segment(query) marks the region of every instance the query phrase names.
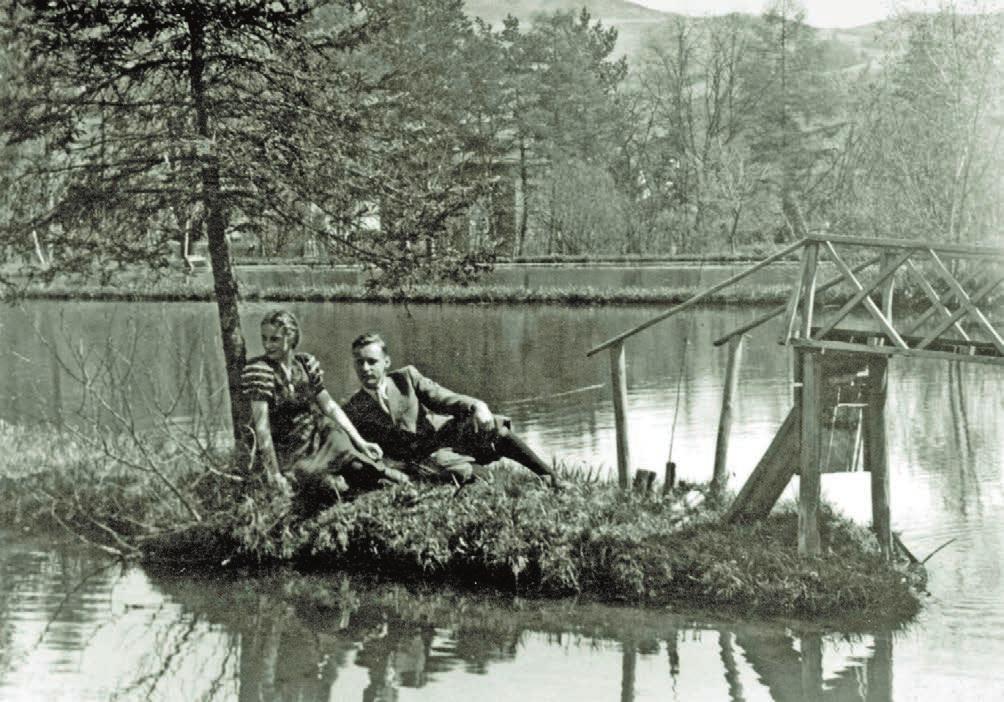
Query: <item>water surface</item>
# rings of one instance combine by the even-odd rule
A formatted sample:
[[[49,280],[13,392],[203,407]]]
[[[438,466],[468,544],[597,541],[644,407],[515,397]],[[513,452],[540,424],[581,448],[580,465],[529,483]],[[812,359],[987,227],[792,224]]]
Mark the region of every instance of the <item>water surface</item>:
[[[827,699],[999,699],[1004,697],[1004,586],[1000,566],[1004,557],[1004,371],[990,366],[895,360],[891,365],[889,419],[893,527],[921,558],[953,538],[929,563],[929,594],[919,619],[901,631],[869,630],[867,622],[817,636],[809,629],[761,623],[708,620],[614,608],[603,610],[600,620],[627,623],[583,638],[581,622],[561,610],[520,624],[519,632],[451,621],[434,608],[424,629],[392,609],[375,616],[387,633],[369,641],[352,627],[331,630],[330,614],[290,606],[281,584],[172,582],[137,570],[102,572],[79,584],[89,565],[47,545],[27,544],[7,535],[0,551],[4,573],[0,586],[0,697],[7,699],[414,699],[803,699],[803,689]],[[607,359],[584,357],[585,350],[653,314],[647,307],[463,306],[400,306],[355,304],[293,304],[304,328],[303,346],[321,359],[328,387],[337,398],[356,388],[347,351],[354,335],[376,328],[386,335],[395,363],[411,363],[453,389],[478,395],[512,418],[527,439],[548,457],[612,471],[615,452]],[[95,378],[110,348],[134,370],[113,383],[145,422],[156,423],[164,411],[178,422],[218,411],[224,398],[214,307],[208,304],[30,303],[24,310],[0,309],[0,418],[11,422],[70,421],[91,404],[77,381],[82,366]],[[763,310],[718,307],[667,320],[627,344],[632,463],[660,472],[671,452],[683,479],[706,480],[711,472],[726,353],[710,343]],[[790,408],[787,350],[776,345],[777,327],[768,327],[747,340],[728,466],[734,488],[740,486]],[[823,477],[824,495],[857,520],[869,520],[868,474],[837,472]],[[243,318],[253,354],[259,347],[253,336],[265,304],[244,306]],[[628,634],[656,616],[663,630],[636,639]],[[265,645],[273,628],[279,631],[277,649]],[[249,589],[262,605],[247,606]]]

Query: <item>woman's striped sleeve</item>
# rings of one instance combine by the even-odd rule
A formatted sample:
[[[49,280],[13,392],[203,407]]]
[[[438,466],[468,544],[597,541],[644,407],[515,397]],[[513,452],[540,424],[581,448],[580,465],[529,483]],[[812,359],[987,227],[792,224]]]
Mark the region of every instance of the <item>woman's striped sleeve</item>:
[[[274,373],[271,367],[263,361],[259,360],[248,363],[243,370],[241,378],[241,389],[242,395],[251,401],[264,401],[268,402],[274,399],[274,391],[275,382]]]

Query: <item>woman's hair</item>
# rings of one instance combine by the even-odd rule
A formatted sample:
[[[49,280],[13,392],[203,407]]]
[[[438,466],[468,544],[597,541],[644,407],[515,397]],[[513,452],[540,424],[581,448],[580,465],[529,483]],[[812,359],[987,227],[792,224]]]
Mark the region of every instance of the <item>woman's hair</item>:
[[[261,326],[268,325],[283,329],[285,333],[292,337],[292,347],[296,349],[300,340],[300,330],[298,322],[295,316],[287,310],[283,309],[278,309],[272,311],[265,315],[261,322]]]

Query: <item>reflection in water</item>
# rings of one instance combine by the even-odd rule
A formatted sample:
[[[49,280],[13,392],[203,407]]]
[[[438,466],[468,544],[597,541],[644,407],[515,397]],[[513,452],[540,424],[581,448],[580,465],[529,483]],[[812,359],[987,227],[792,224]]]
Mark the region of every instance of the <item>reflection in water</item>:
[[[491,599],[451,592],[412,592],[401,586],[337,576],[278,575],[256,579],[195,579],[172,576],[145,576],[141,571],[102,564],[98,572],[85,556],[57,548],[39,552],[24,543],[4,551],[0,619],[5,642],[0,677],[2,699],[148,700],[397,700],[405,688],[409,699],[472,699],[526,699],[638,700],[661,699],[890,700],[891,634],[833,636],[766,623],[718,623],[661,612],[567,603]],[[65,587],[80,595],[71,608],[51,608],[51,602],[66,601]]]

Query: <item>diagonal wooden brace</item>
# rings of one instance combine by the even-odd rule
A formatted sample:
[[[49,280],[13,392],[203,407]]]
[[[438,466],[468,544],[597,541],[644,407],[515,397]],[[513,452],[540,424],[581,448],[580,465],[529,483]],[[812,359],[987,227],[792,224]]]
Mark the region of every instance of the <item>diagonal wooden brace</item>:
[[[862,287],[855,295],[851,297],[828,323],[817,332],[815,338],[820,339],[825,338],[826,334],[834,329],[850,312],[854,308],[898,270],[901,265],[908,260],[915,250],[908,250],[893,258],[885,267],[881,269],[876,279],[874,279],[868,287]],[[853,272],[848,271],[852,277]]]
[[[936,314],[937,310],[933,305],[913,320],[912,326],[905,330],[904,336],[917,336],[926,323]],[[947,306],[955,302],[956,294],[954,290],[948,290],[945,294],[940,296],[940,301],[946,308],[951,316],[953,310]],[[979,282],[980,278],[977,274],[965,281],[965,286],[974,285]],[[924,272],[920,271],[921,275]],[[936,296],[939,293],[935,292]]]
[[[972,315],[984,330],[999,352],[1004,356],[1004,340],[971,298],[942,261],[933,249],[928,249],[928,253],[933,261],[936,270],[954,292],[960,303],[963,316],[968,313]]]
[[[907,262],[910,272],[918,283],[930,301],[932,302],[932,306],[924,313],[918,321],[922,324],[933,314],[939,313],[944,317],[951,317],[951,311],[945,306],[945,302],[954,297],[954,293],[950,293],[943,300],[927,280],[923,273],[914,261],[910,260]],[[970,340],[969,336],[958,322],[954,322],[953,326],[958,334],[965,340]],[[907,331],[907,336],[911,333]]]
[[[977,304],[1004,281],[1004,277],[999,277],[989,281],[970,298],[968,298],[971,304],[958,310],[945,320],[938,324],[934,330],[930,333],[916,345],[915,349],[924,349],[947,329],[971,311],[974,307]],[[995,342],[998,352],[1004,355],[1000,345]]]
[[[908,347],[887,318],[866,293],[862,300],[867,309],[878,322],[882,329],[897,347],[907,351]],[[860,293],[864,288],[847,265],[837,253],[830,242],[826,241],[824,245],[831,259],[848,282]]]

